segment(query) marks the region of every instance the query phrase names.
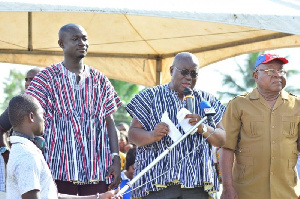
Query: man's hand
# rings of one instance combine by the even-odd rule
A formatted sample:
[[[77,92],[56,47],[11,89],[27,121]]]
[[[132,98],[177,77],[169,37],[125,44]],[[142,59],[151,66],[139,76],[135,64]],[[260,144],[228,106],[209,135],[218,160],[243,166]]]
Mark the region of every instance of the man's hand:
[[[201,117],[197,114],[188,114],[185,116],[185,120],[186,118],[190,118],[189,123],[189,124],[193,126],[198,123],[201,119]]]
[[[224,187],[223,185],[223,190],[221,195],[221,199],[238,199],[238,194],[236,190],[235,190],[233,186],[226,186]]]
[[[120,188],[118,188],[118,189],[105,192],[105,193],[100,194],[99,198],[102,199],[121,199],[124,197],[120,196],[116,197],[115,195],[119,192]]]
[[[109,190],[111,190],[119,186],[119,185],[121,181],[121,174],[120,167],[121,169],[120,157],[116,155],[115,157],[114,155],[113,163],[109,168],[108,173],[106,177],[107,180],[112,174],[113,178],[113,182],[109,185]]]
[[[160,123],[158,123],[155,127],[153,133],[154,140],[157,141],[161,140],[164,136],[168,134],[170,130],[169,131],[169,127],[166,123],[162,122]]]

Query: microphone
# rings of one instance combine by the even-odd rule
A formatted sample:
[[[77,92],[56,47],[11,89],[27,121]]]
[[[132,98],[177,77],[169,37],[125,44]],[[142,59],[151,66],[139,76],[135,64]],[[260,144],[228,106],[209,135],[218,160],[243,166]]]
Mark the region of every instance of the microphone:
[[[212,118],[216,113],[214,109],[210,104],[209,102],[205,101],[201,101],[200,104],[200,109],[204,111],[206,117],[207,115],[208,119],[208,120],[212,120]]]
[[[194,112],[193,99],[194,101],[193,93],[192,89],[191,89],[187,87],[186,87],[183,92],[184,94],[184,100],[186,100],[186,108],[192,113]]]

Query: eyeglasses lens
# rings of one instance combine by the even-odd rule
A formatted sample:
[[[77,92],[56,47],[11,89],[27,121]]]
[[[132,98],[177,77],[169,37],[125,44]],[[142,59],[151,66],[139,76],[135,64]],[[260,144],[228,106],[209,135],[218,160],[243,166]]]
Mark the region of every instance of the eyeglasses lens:
[[[190,74],[190,75],[192,78],[196,78],[198,74],[194,71],[191,71],[191,72],[187,69],[183,69],[185,70],[181,70],[181,74],[184,76],[186,76]]]
[[[271,76],[273,76],[277,74],[280,76],[284,76],[286,73],[286,71],[282,70],[276,71],[278,70],[273,70],[269,69],[268,71],[268,75]]]

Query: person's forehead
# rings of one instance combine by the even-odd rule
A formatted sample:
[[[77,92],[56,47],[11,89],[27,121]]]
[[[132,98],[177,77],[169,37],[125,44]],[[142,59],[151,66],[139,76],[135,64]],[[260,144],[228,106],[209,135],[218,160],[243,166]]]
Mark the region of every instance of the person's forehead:
[[[71,27],[63,33],[66,35],[71,36],[73,37],[74,36],[87,36],[87,33],[83,28],[79,27]]]
[[[194,69],[198,68],[198,65],[191,59],[181,59],[183,60],[179,60],[176,64],[175,66],[179,68],[196,68]]]

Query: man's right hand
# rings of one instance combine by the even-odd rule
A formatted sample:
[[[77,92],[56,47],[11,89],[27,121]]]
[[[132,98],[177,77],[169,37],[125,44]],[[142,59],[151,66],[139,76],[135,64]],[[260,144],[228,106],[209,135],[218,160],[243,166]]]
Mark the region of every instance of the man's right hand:
[[[124,197],[120,196],[115,196],[120,190],[120,188],[118,188],[118,189],[105,192],[105,193],[100,194],[100,197],[98,198],[103,199],[121,199]]]
[[[232,186],[224,187],[223,185],[223,190],[221,195],[221,199],[238,199],[238,194],[234,187]]]
[[[164,136],[168,134],[170,130],[169,131],[169,127],[166,123],[162,122],[160,123],[158,123],[155,127],[153,133],[154,140],[157,141],[161,140]]]

